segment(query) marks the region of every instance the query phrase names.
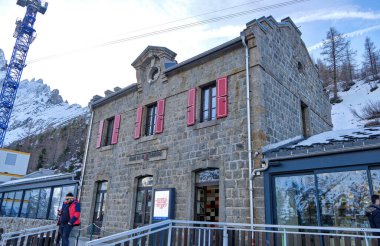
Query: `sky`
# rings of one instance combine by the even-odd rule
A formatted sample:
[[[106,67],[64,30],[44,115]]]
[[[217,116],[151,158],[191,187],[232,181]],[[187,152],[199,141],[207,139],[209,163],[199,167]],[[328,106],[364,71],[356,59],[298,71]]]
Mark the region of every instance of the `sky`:
[[[104,96],[104,91],[119,87],[123,88],[136,81],[135,69],[130,65],[148,45],[163,46],[177,53],[176,61],[180,62],[239,36],[246,23],[254,19],[271,15],[278,21],[289,16],[301,30],[304,41],[314,59],[320,57],[320,45],[330,27],[335,27],[340,33],[344,33],[351,41],[352,47],[358,51],[357,62],[361,62],[365,37],[370,37],[380,49],[380,0],[237,0],[233,1],[221,0],[77,0],[50,0],[46,14],[38,14],[35,26],[37,37],[30,47],[27,59],[27,65],[24,69],[22,79],[41,79],[53,89],[58,89],[64,100],[86,106],[94,95]],[[0,0],[0,48],[4,51],[6,59],[10,59],[15,41],[12,36],[15,28],[15,20],[24,16],[26,9],[17,5],[15,0]],[[142,38],[130,38],[137,36],[187,25],[193,27],[169,32],[164,32],[158,35],[146,35]],[[225,17],[232,14],[236,14],[234,18],[225,18],[221,21],[212,22],[207,20],[219,17]],[[283,7],[272,7],[282,5]]]

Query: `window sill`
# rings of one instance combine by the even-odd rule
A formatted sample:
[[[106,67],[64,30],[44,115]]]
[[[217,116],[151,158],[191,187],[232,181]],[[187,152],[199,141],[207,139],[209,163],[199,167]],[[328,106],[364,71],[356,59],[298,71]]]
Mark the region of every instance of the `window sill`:
[[[194,128],[195,130],[209,127],[219,125],[219,124],[218,120],[212,120],[210,121],[200,122],[195,124]]]
[[[106,145],[108,146],[103,146],[99,148],[100,153],[101,152],[111,150],[113,147],[113,145]]]
[[[157,136],[154,134],[155,135],[143,136],[139,139],[138,138],[139,142],[140,143],[145,142],[152,141],[157,139]]]

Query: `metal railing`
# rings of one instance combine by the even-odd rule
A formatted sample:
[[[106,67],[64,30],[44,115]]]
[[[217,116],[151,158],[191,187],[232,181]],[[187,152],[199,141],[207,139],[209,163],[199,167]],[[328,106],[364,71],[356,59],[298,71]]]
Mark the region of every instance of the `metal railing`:
[[[380,239],[380,229],[360,228],[323,227],[309,226],[287,226],[283,225],[251,224],[212,222],[188,221],[169,220],[138,228],[87,242],[86,246],[107,245],[121,246],[132,245],[137,245],[141,246],[148,245],[158,246],[169,245],[200,245],[204,246],[215,245],[231,246],[250,245],[280,245],[284,246],[319,245],[325,246],[356,245],[377,245],[377,240]]]
[[[29,229],[26,229],[18,231],[6,233],[2,234],[0,244],[1,246],[12,245],[53,245],[58,236],[58,227],[55,225],[50,225],[46,226]]]

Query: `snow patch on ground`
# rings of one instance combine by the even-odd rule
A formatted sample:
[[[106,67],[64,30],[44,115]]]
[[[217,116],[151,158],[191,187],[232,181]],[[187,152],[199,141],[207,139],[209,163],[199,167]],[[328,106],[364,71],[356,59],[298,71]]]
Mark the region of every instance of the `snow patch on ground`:
[[[332,105],[332,113],[333,130],[337,130],[357,128],[364,127],[367,121],[360,120],[353,115],[351,111],[354,109],[360,114],[363,108],[367,103],[371,102],[375,102],[380,100],[380,88],[370,93],[371,86],[363,81],[357,81],[355,85],[351,87],[350,91],[343,92],[339,92],[339,96],[344,100],[340,103]]]

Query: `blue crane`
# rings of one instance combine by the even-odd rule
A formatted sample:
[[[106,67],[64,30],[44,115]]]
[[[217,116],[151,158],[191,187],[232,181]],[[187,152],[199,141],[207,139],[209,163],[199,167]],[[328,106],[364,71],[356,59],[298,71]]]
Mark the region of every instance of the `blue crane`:
[[[33,27],[35,22],[37,13],[45,14],[48,5],[49,4],[40,0],[17,0],[17,5],[24,7],[26,7],[26,14],[22,20],[18,19],[16,22],[16,28],[13,36],[16,40],[11,59],[7,68],[6,75],[3,81],[0,97],[0,147],[2,147],[15,100],[17,91],[22,73],[25,66],[25,62],[29,47],[36,37],[36,32]]]

